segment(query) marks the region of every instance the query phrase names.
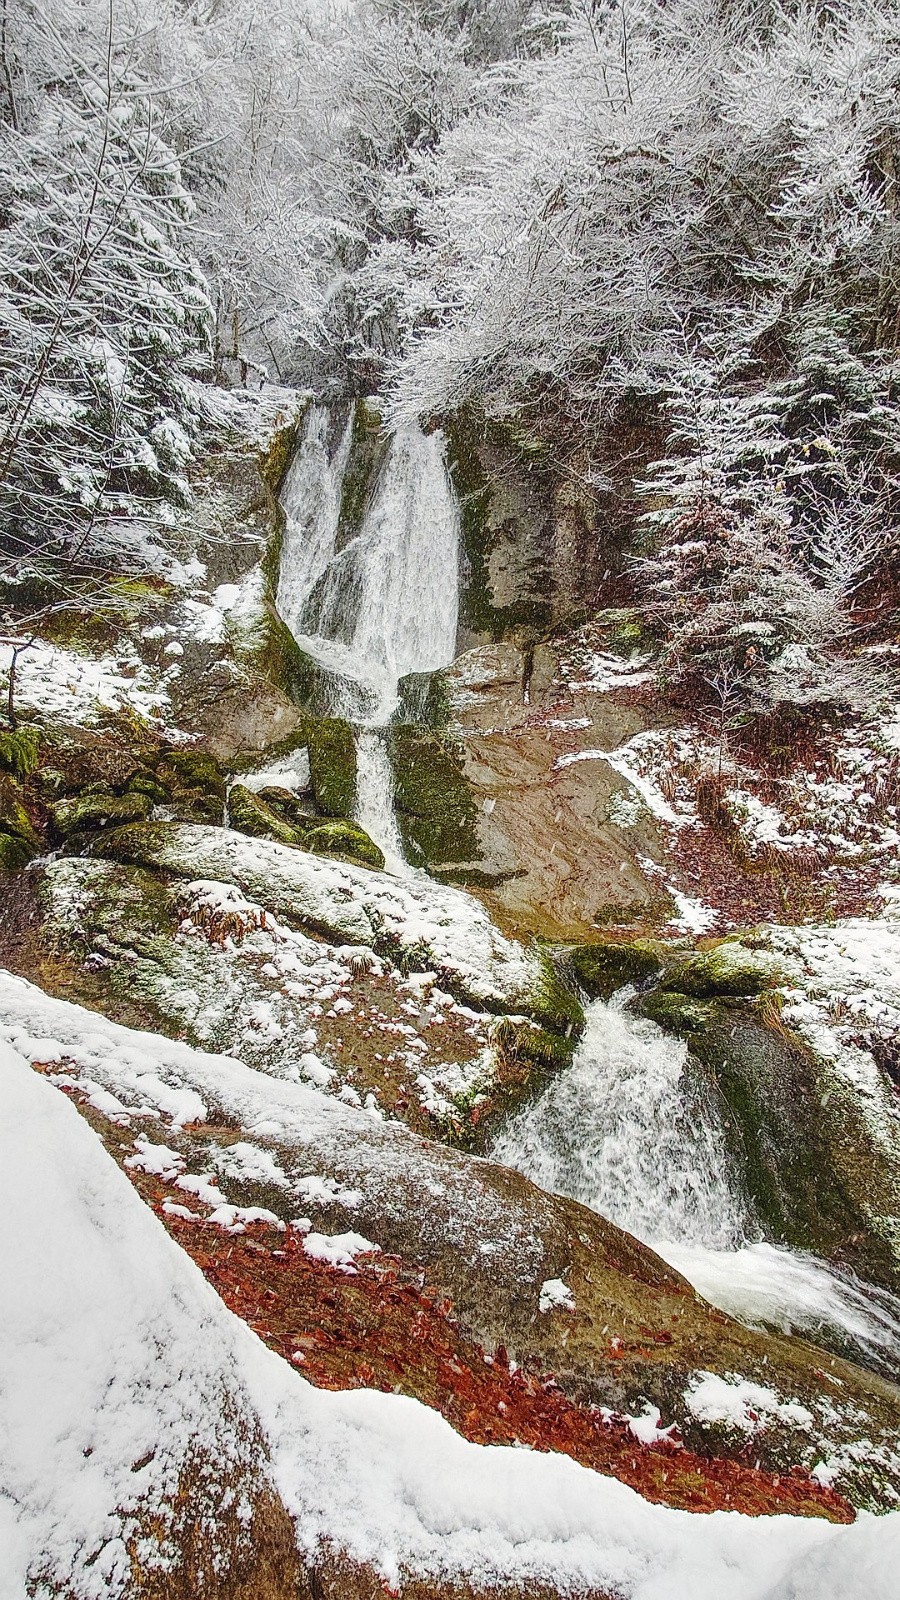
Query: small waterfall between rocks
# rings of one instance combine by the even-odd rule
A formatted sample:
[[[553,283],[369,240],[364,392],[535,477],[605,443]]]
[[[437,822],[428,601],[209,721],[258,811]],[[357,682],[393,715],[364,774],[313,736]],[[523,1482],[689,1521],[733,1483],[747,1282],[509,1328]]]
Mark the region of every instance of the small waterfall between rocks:
[[[330,675],[330,713],[346,718],[356,729],[357,761],[356,819],[383,850],[390,871],[407,871],[396,818],[386,730],[400,703],[400,681],[409,675],[430,673],[452,662],[457,634],[459,511],[445,465],[443,435],[408,426],[392,435],[357,526],[347,528],[341,515],[345,481],[353,445],[353,408],[345,419],[330,407],[311,405],[299,447],[280,496],[286,519],[277,596],[278,610],[300,648]]]
[[[712,1303],[746,1324],[799,1333],[894,1378],[900,1365],[900,1300],[811,1255],[761,1241],[730,1164],[724,1130],[700,1074],[692,1073],[688,1047],[648,1020],[631,1016],[626,1007],[632,991],[624,990],[610,1002],[589,1005],[586,1030],[570,1066],[532,1103],[512,1118],[493,1145],[492,1156],[550,1190],[580,1201],[641,1239],[678,1270]]]

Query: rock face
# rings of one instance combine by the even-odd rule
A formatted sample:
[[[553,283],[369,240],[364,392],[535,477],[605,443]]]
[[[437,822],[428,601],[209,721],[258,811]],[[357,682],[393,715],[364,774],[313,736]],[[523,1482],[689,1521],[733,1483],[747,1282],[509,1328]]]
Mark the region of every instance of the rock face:
[[[583,940],[605,926],[654,924],[671,916],[671,903],[644,863],[665,861],[665,843],[651,814],[604,756],[648,725],[639,710],[589,690],[574,694],[558,679],[555,657],[544,647],[530,659],[513,644],[476,647],[459,658],[445,676],[452,720],[461,744],[463,772],[474,801],[478,852],[469,879],[501,922],[555,939]]]

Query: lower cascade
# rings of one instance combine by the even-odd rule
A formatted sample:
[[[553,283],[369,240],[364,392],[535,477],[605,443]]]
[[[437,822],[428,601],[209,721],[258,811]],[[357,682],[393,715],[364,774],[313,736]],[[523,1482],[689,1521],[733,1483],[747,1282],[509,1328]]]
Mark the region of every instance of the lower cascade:
[[[432,673],[453,660],[457,634],[459,511],[445,466],[443,435],[408,426],[392,435],[357,525],[348,527],[344,507],[345,482],[351,462],[354,411],[343,421],[329,407],[312,405],[282,493],[285,524],[277,598],[279,611],[301,649],[329,674],[329,713],[348,719],[358,729],[356,819],[383,850],[390,871],[406,870],[394,812],[389,758],[382,734],[399,708],[401,680],[409,675]]]
[[[630,1016],[627,1006],[632,991],[625,989],[608,1002],[596,1001],[587,1008],[585,1033],[570,1065],[537,1099],[512,1118],[494,1142],[492,1156],[550,1190],[581,1202],[642,1240],[680,1271],[708,1301],[746,1324],[805,1334],[862,1360],[889,1377],[895,1377],[900,1357],[900,1300],[815,1257],[762,1240],[729,1161],[724,1130],[704,1085],[691,1073],[688,1047],[649,1020]]]

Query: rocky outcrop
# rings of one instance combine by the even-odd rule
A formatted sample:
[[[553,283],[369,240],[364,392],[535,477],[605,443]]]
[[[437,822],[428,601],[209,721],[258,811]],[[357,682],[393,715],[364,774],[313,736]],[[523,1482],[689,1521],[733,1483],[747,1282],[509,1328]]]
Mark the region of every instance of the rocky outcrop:
[[[666,861],[666,843],[652,815],[605,756],[647,725],[641,710],[600,692],[572,692],[558,679],[556,657],[545,647],[529,656],[511,643],[479,647],[464,654],[444,676],[452,726],[460,743],[462,771],[474,802],[477,850],[466,879],[503,923],[554,939],[583,941],[602,927],[655,925],[672,915],[671,901],[645,865]]]

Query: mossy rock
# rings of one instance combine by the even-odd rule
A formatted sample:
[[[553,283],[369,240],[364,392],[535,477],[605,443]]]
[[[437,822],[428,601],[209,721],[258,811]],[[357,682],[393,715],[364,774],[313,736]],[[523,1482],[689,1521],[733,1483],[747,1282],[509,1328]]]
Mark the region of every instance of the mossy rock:
[[[318,815],[312,798],[277,786],[269,786],[257,791],[258,797],[262,800],[286,822],[302,830],[309,827],[316,819]]]
[[[273,496],[277,496],[282,486],[296,449],[305,408],[293,421],[275,432],[266,451],[260,460],[260,476]]]
[[[658,954],[650,944],[642,941],[628,942],[609,941],[595,944],[572,946],[567,953],[567,958],[578,981],[591,998],[609,999],[612,994],[627,984],[639,984],[661,971],[662,963]]]
[[[492,1027],[492,1040],[505,1054],[525,1063],[551,1071],[559,1071],[570,1064],[576,1040],[552,1032],[542,1026],[502,1016]]]
[[[506,503],[508,467],[519,468],[518,475],[528,484],[537,502],[530,511],[537,524],[550,521],[549,457],[521,427],[485,417],[476,407],[468,404],[444,422],[448,463],[460,507],[460,527],[468,574],[460,599],[460,619],[464,626],[495,639],[507,638],[521,630],[531,630],[535,638],[543,635],[552,620],[552,607],[547,594],[547,573],[531,582],[531,593],[499,607],[494,601],[490,573],[493,548],[514,519]],[[485,463],[495,463],[491,471]]]
[[[165,766],[171,769],[181,787],[190,790],[206,793],[220,802],[224,801],[226,793],[226,780],[220,764],[209,752],[200,750],[171,750],[166,753]]]
[[[229,790],[227,801],[227,813],[229,824],[235,829],[252,837],[266,838],[295,847],[303,847],[305,840],[300,830],[286,821],[259,795],[240,784],[236,784]]]
[[[715,1012],[715,1006],[682,993],[657,989],[638,998],[633,1009],[662,1028],[681,1036],[687,1036],[704,1031]]]
[[[126,792],[146,795],[153,804],[165,804],[170,798],[170,789],[152,772],[141,770],[134,774],[126,786]]]
[[[597,614],[596,620],[606,625],[608,642],[613,649],[625,655],[631,655],[650,649],[646,627],[640,614],[635,608],[621,608]]]
[[[30,776],[38,767],[40,748],[40,734],[37,729],[29,727],[21,727],[14,730],[0,733],[0,768],[19,779],[24,779]]]
[[[753,1003],[719,1003],[709,1007],[705,1028],[690,1038],[689,1049],[713,1077],[731,1113],[728,1129],[745,1187],[769,1237],[849,1266],[860,1275],[896,1292],[900,1289],[900,1264],[889,1240],[874,1226],[879,1214],[896,1211],[881,1151],[872,1148],[863,1134],[864,1119],[824,1087],[823,1072],[812,1053],[784,1029],[767,1026]]]
[[[324,816],[351,820],[355,802],[357,765],[355,742],[350,725],[341,718],[309,718],[306,729],[306,740],[309,757],[311,783],[317,808]]]
[[[20,870],[37,854],[37,848],[30,845],[21,838],[0,831],[0,872],[15,872]]]
[[[737,941],[726,941],[710,950],[698,953],[667,971],[661,981],[661,988],[700,998],[715,996],[749,996],[756,995],[777,984],[781,975],[779,963],[770,953],[750,949]]]
[[[385,861],[383,853],[364,830],[355,822],[343,819],[316,822],[305,835],[306,848],[316,853],[339,856],[356,863],[384,871]]]
[[[13,777],[4,775],[0,779],[0,830],[6,835],[18,840],[33,853],[40,847],[40,842],[25,804],[25,794],[19,783]]]
[[[542,973],[541,982],[527,1010],[549,1030],[562,1035],[574,1044],[583,1032],[585,1023],[584,1011],[580,1000],[547,952],[541,951],[540,958]]]
[[[389,746],[395,781],[395,807],[401,837],[412,859],[437,868],[454,862],[471,866],[478,862],[481,852],[478,837],[476,803],[463,773],[460,746],[426,728],[398,725],[389,734]]]
[[[78,833],[118,827],[147,820],[152,809],[152,802],[149,796],[138,793],[119,795],[108,792],[84,794],[78,797],[57,802],[51,809],[53,827],[59,837],[66,838]]]
[[[342,481],[337,543],[338,550],[344,547],[357,535],[389,447],[389,435],[384,431],[381,414],[365,398],[355,402],[350,449]]]

